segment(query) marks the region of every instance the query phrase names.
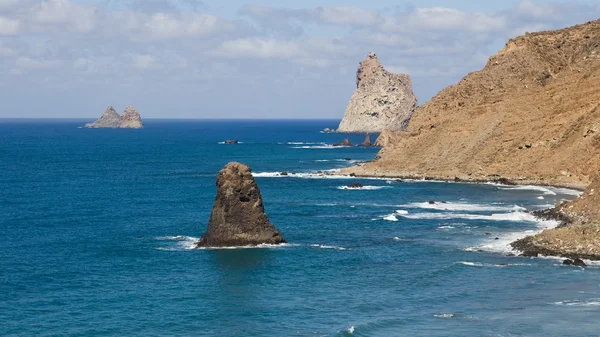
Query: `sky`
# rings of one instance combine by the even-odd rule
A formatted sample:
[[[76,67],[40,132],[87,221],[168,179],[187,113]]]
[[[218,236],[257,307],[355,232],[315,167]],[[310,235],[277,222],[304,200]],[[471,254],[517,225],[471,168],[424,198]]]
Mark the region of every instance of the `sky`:
[[[358,64],[370,52],[375,52],[386,69],[410,75],[420,105],[445,87],[457,82],[468,73],[483,68],[489,57],[499,51],[509,39],[528,32],[560,28],[600,18],[600,1],[594,0],[489,0],[368,0],[4,0],[0,0],[0,118],[98,118],[109,104],[122,112],[128,104],[135,106],[145,118],[341,118],[355,88],[355,74]]]

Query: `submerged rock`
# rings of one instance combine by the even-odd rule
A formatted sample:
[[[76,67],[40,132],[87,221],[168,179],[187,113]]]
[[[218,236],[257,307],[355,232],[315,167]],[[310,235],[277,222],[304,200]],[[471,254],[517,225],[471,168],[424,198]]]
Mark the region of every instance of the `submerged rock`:
[[[121,122],[119,127],[121,128],[140,129],[144,127],[141,117],[139,113],[135,108],[131,106],[127,106],[121,118]]]
[[[345,138],[344,140],[340,142],[333,145],[334,146],[352,146],[352,144],[348,138]]]
[[[84,126],[86,128],[120,128],[121,119],[119,115],[113,107],[109,106],[99,119],[92,123],[89,123]]]
[[[369,134],[367,132],[365,140],[360,144],[358,145],[361,147],[369,147],[373,146],[373,145],[370,138]]]
[[[358,183],[355,183],[347,185],[347,188],[356,189],[364,187],[362,184]]]
[[[370,53],[360,64],[356,76],[357,90],[351,98],[337,132],[380,132],[385,129],[394,130],[405,129],[417,105],[417,99],[413,92],[411,80],[408,75],[391,73],[385,70],[374,53]]]
[[[224,144],[237,144],[240,142],[237,140],[233,139],[229,139],[225,141]]]
[[[265,211],[260,190],[254,179],[248,166],[235,162],[231,162],[220,171],[217,178],[217,193],[206,231],[198,242],[196,247],[217,247],[240,246],[267,244],[278,244],[286,242],[280,233],[270,221]]]

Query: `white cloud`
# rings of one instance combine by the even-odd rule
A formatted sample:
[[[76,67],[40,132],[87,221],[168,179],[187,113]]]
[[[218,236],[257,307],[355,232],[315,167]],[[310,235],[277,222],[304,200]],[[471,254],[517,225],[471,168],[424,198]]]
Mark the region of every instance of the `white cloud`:
[[[9,18],[0,16],[0,36],[5,35],[15,35],[19,33],[20,23],[19,21]]]
[[[353,7],[319,7],[314,10],[312,14],[322,23],[340,25],[350,25],[369,26],[378,24],[381,20],[380,14],[376,11]]]
[[[156,66],[156,61],[154,57],[150,55],[149,55],[133,54],[135,55],[131,55],[132,63],[135,68],[142,69],[148,69],[153,67]]]
[[[237,58],[243,57],[258,58],[270,58],[291,59],[304,53],[296,42],[280,41],[272,39],[252,38],[245,38],[243,39],[237,39],[223,42],[216,51],[217,54],[228,57]]]
[[[31,21],[32,24],[41,26],[41,29],[65,27],[73,32],[84,33],[92,31],[95,27],[97,16],[96,9],[89,6],[75,4],[67,0],[47,0],[37,4],[31,9],[27,16]]]
[[[59,60],[36,59],[28,57],[18,57],[15,62],[18,68],[24,70],[31,70],[50,69],[59,67],[63,63]]]

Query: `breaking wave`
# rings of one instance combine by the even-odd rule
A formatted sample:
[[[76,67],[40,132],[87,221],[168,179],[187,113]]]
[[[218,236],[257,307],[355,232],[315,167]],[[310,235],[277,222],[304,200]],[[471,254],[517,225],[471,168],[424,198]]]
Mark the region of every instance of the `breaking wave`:
[[[459,211],[469,211],[473,212],[492,211],[521,211],[526,209],[522,207],[517,205],[488,204],[472,204],[468,203],[448,202],[438,202],[431,204],[428,202],[423,202],[419,203],[412,203],[399,206],[402,207],[411,208],[432,209],[436,210]]]

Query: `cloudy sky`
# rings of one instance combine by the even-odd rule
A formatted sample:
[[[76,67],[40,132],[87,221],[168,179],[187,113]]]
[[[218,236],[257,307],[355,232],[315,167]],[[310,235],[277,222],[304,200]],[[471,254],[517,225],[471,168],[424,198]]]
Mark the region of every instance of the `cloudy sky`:
[[[524,32],[558,28],[600,18],[600,1],[471,0],[201,0],[0,0],[0,117],[52,117],[83,118],[98,117],[109,104],[121,111],[129,104],[137,107],[144,117],[161,118],[340,118],[355,87],[356,65],[373,50],[388,70],[410,74],[420,103],[424,103],[446,86],[455,82],[469,72],[480,69],[489,56],[501,49],[507,40]]]

